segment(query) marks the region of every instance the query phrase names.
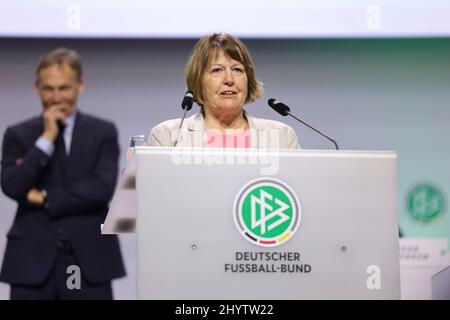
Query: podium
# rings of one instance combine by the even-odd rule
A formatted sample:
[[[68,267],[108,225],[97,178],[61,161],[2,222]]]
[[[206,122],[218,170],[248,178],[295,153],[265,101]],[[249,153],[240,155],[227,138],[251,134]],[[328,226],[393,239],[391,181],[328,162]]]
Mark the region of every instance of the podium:
[[[146,147],[135,147],[133,156],[124,171],[101,232],[108,233],[137,232],[137,296],[141,299],[400,299],[399,249],[397,208],[396,153],[387,151],[322,151],[318,150],[274,151],[259,149],[193,149]]]

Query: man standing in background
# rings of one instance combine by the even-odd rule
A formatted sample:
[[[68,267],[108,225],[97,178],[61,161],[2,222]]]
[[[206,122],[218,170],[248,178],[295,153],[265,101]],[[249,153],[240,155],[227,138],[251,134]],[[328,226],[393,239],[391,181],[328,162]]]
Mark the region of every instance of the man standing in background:
[[[8,240],[0,276],[1,281],[9,283],[11,287],[11,299],[112,299],[111,280],[126,275],[116,235],[101,235],[100,227],[108,211],[108,204],[113,194],[117,178],[119,153],[117,129],[114,124],[80,112],[77,108],[77,98],[84,88],[81,62],[78,52],[62,48],[51,51],[40,59],[37,67],[35,89],[42,102],[43,108],[42,115],[9,127],[5,132],[2,149],[1,174],[1,186],[4,193],[18,202],[18,209],[12,226],[7,235]]]

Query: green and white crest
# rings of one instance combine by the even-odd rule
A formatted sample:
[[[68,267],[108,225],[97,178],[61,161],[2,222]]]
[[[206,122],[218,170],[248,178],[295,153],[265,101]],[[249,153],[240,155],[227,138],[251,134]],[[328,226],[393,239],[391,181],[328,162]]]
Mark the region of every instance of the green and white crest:
[[[409,213],[414,220],[422,222],[429,222],[433,220],[444,213],[445,209],[445,202],[443,194],[438,190],[438,188],[429,184],[420,184],[411,189],[407,197],[407,208]]]
[[[252,181],[243,187],[237,194],[234,205],[234,219],[237,227],[241,234],[249,241],[255,244],[266,247],[271,247],[280,245],[292,237],[296,232],[301,220],[301,210],[299,201],[292,189],[282,181],[271,178],[261,178]]]

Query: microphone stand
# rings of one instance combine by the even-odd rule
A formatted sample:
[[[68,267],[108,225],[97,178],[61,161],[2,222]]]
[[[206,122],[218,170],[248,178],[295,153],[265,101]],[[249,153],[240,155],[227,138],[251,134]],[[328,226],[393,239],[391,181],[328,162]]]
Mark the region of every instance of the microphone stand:
[[[288,111],[286,111],[287,114],[295,119],[308,127],[321,135],[330,141],[335,145],[336,150],[339,150],[339,147],[336,141],[333,139],[329,137],[313,127],[308,124],[294,115],[292,114]]]
[[[178,129],[178,132],[177,137],[173,146],[174,148],[177,145],[179,137],[180,137],[181,129],[187,113],[188,109],[189,108],[185,108],[184,111],[184,112],[180,125]]]

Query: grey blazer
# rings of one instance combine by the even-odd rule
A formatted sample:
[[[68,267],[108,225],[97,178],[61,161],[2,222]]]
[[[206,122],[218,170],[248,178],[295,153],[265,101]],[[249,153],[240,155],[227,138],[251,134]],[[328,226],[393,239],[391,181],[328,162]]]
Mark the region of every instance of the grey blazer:
[[[165,121],[152,128],[149,137],[149,142],[151,146],[173,147],[195,147],[197,148],[208,147],[208,143],[204,128],[204,121],[202,113],[200,112],[184,120],[181,130],[179,130],[181,119],[174,119]],[[296,133],[291,127],[278,121],[255,118],[244,111],[244,114],[249,123],[251,148],[280,149],[300,149]]]

